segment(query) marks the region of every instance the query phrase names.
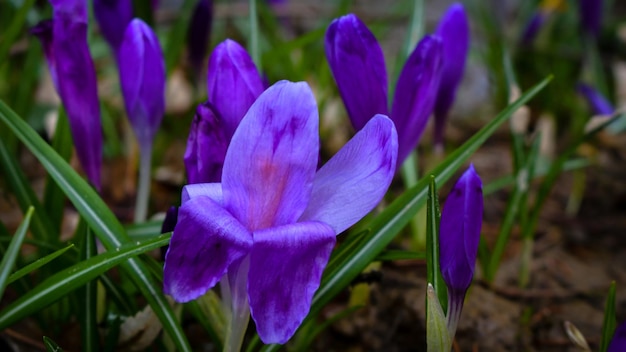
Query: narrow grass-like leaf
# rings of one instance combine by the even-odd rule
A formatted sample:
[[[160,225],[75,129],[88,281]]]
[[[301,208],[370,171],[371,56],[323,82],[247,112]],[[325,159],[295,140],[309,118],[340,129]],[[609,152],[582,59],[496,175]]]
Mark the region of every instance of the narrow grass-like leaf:
[[[0,118],[27,147],[35,156],[63,190],[81,215],[108,250],[115,250],[130,240],[123,227],[111,211],[93,189],[34,131],[2,101],[0,101]],[[122,264],[122,268],[127,271],[134,283],[140,290],[179,349],[185,351],[190,350],[189,344],[175,315],[162,292],[161,287],[157,286],[150,276],[144,263],[140,259],[132,258]]]
[[[258,21],[257,4],[257,0],[248,0],[249,8],[249,17],[250,29],[249,46],[248,50],[258,70],[262,68],[261,63],[261,57],[259,47],[259,28]]]
[[[430,182],[428,190],[427,207],[427,217],[426,246],[427,250],[426,254],[427,266],[427,282],[432,284],[438,298],[442,310],[447,312],[447,287],[444,281],[441,273],[439,253],[440,253],[439,232],[439,225],[441,214],[437,192],[437,188],[434,175],[429,176]]]
[[[185,37],[185,35],[193,9],[195,5],[196,1],[192,0],[185,0],[180,9],[176,20],[170,29],[169,33],[165,42],[163,53],[165,57],[166,69],[167,76],[170,75],[176,66],[184,48],[185,40],[180,39]]]
[[[45,336],[43,338],[43,342],[46,348],[46,351],[49,352],[63,352],[63,349],[51,339]]]
[[[79,303],[79,315],[81,330],[82,351],[92,352],[99,351],[99,340],[97,322],[97,280],[90,280],[78,291]],[[81,218],[77,231],[78,238],[81,238],[80,260],[85,261],[95,256],[97,252],[94,236],[85,222]]]
[[[27,265],[10,275],[7,281],[7,284],[10,284],[15,281],[36,270],[60,256],[66,252],[70,249],[74,248],[74,244],[69,244],[69,245],[35,261]]]
[[[296,340],[293,347],[293,351],[312,351],[311,345],[316,337],[326,329],[337,321],[350,315],[364,306],[358,305],[355,306],[351,306],[330,317],[319,324],[313,321],[309,321],[307,326],[303,328],[304,334],[299,334],[300,339]]]
[[[163,221],[161,220],[151,220],[138,224],[131,224],[124,226],[127,232],[129,237],[134,241],[145,240],[161,234],[161,228]]]
[[[602,333],[599,350],[601,352],[606,352],[614,334],[616,327],[617,322],[616,317],[616,282],[612,281],[610,286],[605,305],[603,325],[602,326]]]
[[[417,185],[405,192],[393,202],[370,223],[371,232],[367,235],[367,241],[361,241],[356,246],[331,268],[327,268],[320,287],[314,297],[312,306],[307,319],[315,316],[327,303],[347,286],[395,237],[426,202],[429,179],[423,178]],[[464,144],[452,153],[431,172],[435,177],[435,181],[439,184],[445,183],[490,136],[518,109],[545,87],[552,78],[548,77],[525,93],[517,100],[506,108]],[[267,349],[273,351],[278,349],[280,345],[272,345]]]
[[[34,4],[36,0],[27,0],[21,4],[18,11],[14,15],[10,25],[2,34],[2,37],[0,37],[0,62],[8,61],[7,56],[11,47],[20,34],[23,33],[22,29],[24,25],[27,15],[29,11]]]
[[[15,262],[17,258],[23,241],[26,235],[34,210],[35,209],[31,206],[27,211],[25,216],[22,222],[18,228],[0,264],[0,298],[2,297],[7,284],[7,280],[11,271],[15,265]]]
[[[24,213],[31,205],[36,209],[32,221],[31,229],[34,239],[53,244],[55,235],[51,232],[54,228],[42,205],[35,195],[35,193],[14,156],[10,154],[3,140],[0,139],[0,165],[4,171],[5,177],[10,189],[15,196],[21,209]],[[20,120],[23,124],[27,126],[24,122]]]
[[[46,185],[43,200],[43,206],[56,231],[60,229],[63,217],[63,213],[66,197],[61,189],[49,174],[46,178]],[[68,119],[63,108],[61,106],[58,111],[58,116],[54,136],[52,140],[52,147],[65,161],[69,161],[72,154],[72,138],[70,132]]]
[[[110,269],[135,256],[150,250],[158,248],[169,243],[170,235],[161,235],[154,239],[137,244],[129,244],[122,246],[116,250],[106,252],[78,263],[55,274],[45,280],[0,312],[0,330],[5,328],[36,312],[59,299]]]
[[[215,349],[219,351],[223,349],[223,344],[225,333],[225,329],[228,323],[222,308],[222,303],[214,290],[210,290],[198,299],[185,304],[185,308],[190,312],[205,330],[215,345]]]
[[[401,250],[384,250],[376,257],[375,261],[387,261],[410,260],[414,260],[419,259],[421,260],[426,259],[426,252],[407,251]]]
[[[446,318],[444,314],[439,301],[432,285],[428,282],[426,299],[427,303],[427,316],[426,320],[427,340],[427,351],[432,352],[451,351],[451,338],[447,327]]]

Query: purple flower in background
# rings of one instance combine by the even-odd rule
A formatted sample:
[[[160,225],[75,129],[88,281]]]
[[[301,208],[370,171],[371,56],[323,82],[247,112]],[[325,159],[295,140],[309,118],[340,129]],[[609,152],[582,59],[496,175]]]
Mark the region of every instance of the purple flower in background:
[[[164,291],[180,302],[187,302],[202,295],[220,280],[226,302],[230,302],[232,309],[231,330],[245,330],[249,309],[262,341],[266,343],[284,343],[292,336],[309,311],[313,295],[319,286],[322,273],[335,243],[335,237],[371,211],[382,198],[388,187],[395,171],[397,140],[394,124],[385,116],[377,115],[317,172],[319,146],[317,105],[312,92],[307,84],[282,81],[275,84],[262,93],[245,115],[233,136],[226,154],[221,182],[189,185],[184,188],[179,216],[166,258],[164,270]]]
[[[67,114],[76,152],[82,167],[91,183],[96,189],[100,189],[101,182],[100,173],[102,158],[102,136],[96,74],[87,43],[87,13],[86,0],[50,0],[53,10],[53,20],[43,22],[32,31],[41,40],[52,77]]]
[[[326,56],[353,126],[358,131],[376,114],[388,115],[387,94],[388,84],[386,68],[382,51],[375,37],[363,23],[352,13],[332,21],[326,33],[325,44]],[[435,36],[426,36],[416,47],[403,68],[397,83],[390,117],[394,122],[398,131],[398,140],[399,146],[398,155],[399,165],[416,146],[432,111],[440,75],[442,48],[441,40]]]
[[[134,19],[129,23],[124,34],[124,38],[119,49],[120,62],[119,60],[120,81],[126,109],[130,121],[139,143],[142,152],[151,149],[152,142],[163,117],[165,101],[165,68],[163,55],[157,38],[149,26],[139,19]]]
[[[601,27],[603,7],[603,0],[579,0],[579,12],[582,26],[585,31],[594,37],[598,35]]]
[[[435,116],[434,131],[434,142],[436,146],[443,147],[443,137],[445,125],[449,111],[454,101],[457,89],[463,75],[468,52],[469,42],[469,26],[467,16],[463,6],[458,3],[451,5],[441,20],[435,33],[442,38],[443,46],[443,55],[441,77],[438,88],[434,111]]]
[[[626,351],[626,322],[624,322],[620,325],[619,325],[615,331],[611,341],[607,350],[607,352],[621,352]]]
[[[482,183],[472,164],[471,164],[452,189],[446,200],[440,219],[440,266],[442,275],[448,289],[448,329],[453,338],[461,312],[465,295],[473,279],[482,223],[483,205]]]
[[[539,10],[533,13],[533,15],[527,23],[522,34],[522,43],[526,45],[530,44],[534,41],[538,34],[540,30],[543,26],[549,14],[543,11]]]
[[[612,115],[615,110],[611,103],[598,91],[590,85],[582,83],[578,83],[577,88],[578,92],[584,97],[593,113],[596,115]]]
[[[201,72],[209,42],[213,17],[213,0],[198,0],[193,12],[189,26],[187,36],[187,44],[189,61],[196,72]]]
[[[208,102],[198,105],[188,140],[184,159],[189,183],[220,182],[226,150],[237,126],[252,104],[263,91],[265,87],[254,63],[244,48],[234,41],[227,39],[215,48],[209,60],[208,77]]]
[[[93,7],[94,15],[99,25],[100,31],[115,53],[117,53],[121,44],[124,39],[125,30],[133,18],[133,8],[132,1],[128,0],[94,0]]]

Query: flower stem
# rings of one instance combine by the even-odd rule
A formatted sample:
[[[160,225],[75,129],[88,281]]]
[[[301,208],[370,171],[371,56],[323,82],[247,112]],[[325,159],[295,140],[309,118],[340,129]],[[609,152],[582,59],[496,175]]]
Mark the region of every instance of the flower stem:
[[[247,280],[249,268],[249,257],[247,257],[236,267],[231,267],[232,271],[227,274],[229,276],[223,281],[230,281],[223,288],[222,293],[230,292],[230,314],[228,315],[229,323],[227,328],[223,352],[235,352],[240,351],[250,318],[250,310],[247,292]],[[224,302],[229,298],[223,297]]]
[[[448,292],[448,304],[446,317],[447,319],[447,325],[450,338],[450,345],[452,345],[457,328],[460,318],[463,306],[465,296],[465,292],[459,293],[449,289]]]
[[[146,145],[142,145],[140,151],[140,161],[138,185],[134,221],[136,223],[140,223],[146,220],[148,209],[149,194],[151,181],[151,165],[152,143]]]

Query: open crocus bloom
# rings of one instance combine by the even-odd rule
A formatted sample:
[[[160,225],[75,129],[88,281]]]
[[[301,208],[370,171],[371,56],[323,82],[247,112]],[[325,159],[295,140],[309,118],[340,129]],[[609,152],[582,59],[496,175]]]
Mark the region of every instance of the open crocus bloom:
[[[235,131],[227,151],[220,183],[196,184],[184,187],[182,204],[166,258],[164,270],[164,291],[180,302],[190,301],[202,295],[220,280],[228,287],[229,295],[223,299],[231,302],[234,317],[247,316],[248,307],[263,343],[284,343],[292,336],[309,311],[313,295],[319,286],[321,277],[335,243],[336,236],[359,220],[376,206],[385,194],[394,174],[397,154],[397,136],[393,122],[384,115],[376,115],[341,150],[320,169],[316,171],[319,148],[318,126],[319,120],[315,98],[307,84],[282,81],[268,88],[250,108]]]

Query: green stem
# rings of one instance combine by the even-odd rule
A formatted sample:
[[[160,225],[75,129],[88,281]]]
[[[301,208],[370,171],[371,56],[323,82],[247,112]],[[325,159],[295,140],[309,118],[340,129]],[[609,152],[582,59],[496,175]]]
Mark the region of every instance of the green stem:
[[[138,185],[134,222],[136,223],[140,223],[145,221],[147,217],[149,196],[151,181],[151,164],[152,144],[141,145],[140,156],[140,161]]]
[[[258,24],[257,7],[256,0],[249,0],[249,9],[250,31],[251,31],[250,36],[249,50],[252,58],[254,62],[257,67],[257,71],[261,69],[261,59],[259,50],[258,37],[258,31],[259,33]]]

